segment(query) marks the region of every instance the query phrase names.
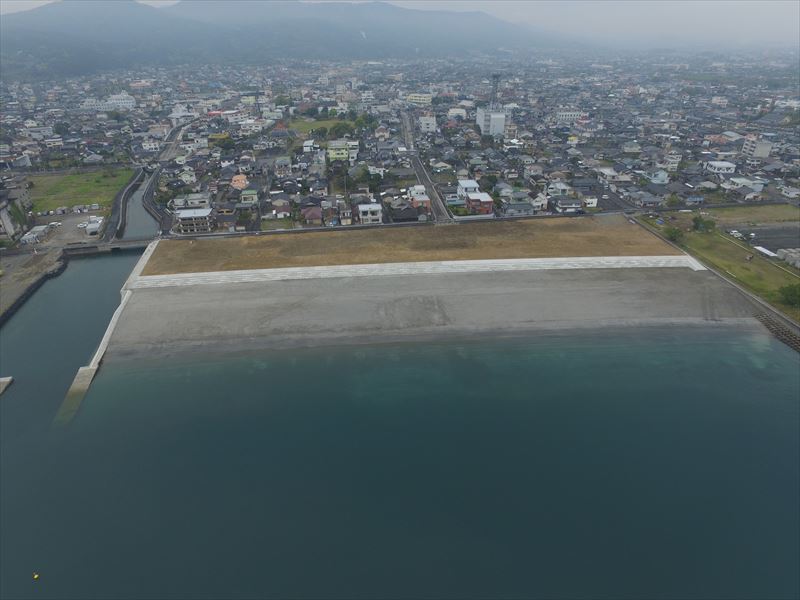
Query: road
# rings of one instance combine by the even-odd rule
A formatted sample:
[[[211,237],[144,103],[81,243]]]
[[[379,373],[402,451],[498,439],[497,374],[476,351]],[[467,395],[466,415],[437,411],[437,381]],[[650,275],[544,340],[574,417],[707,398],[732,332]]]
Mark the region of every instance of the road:
[[[401,115],[403,130],[403,134],[411,162],[413,168],[419,182],[425,186],[427,195],[431,200],[432,212],[437,223],[455,223],[439,194],[424,165],[414,149],[413,136],[413,131],[408,114],[402,110]]]
[[[173,128],[168,135],[167,138],[168,145],[164,148],[159,157],[159,162],[168,162],[172,160],[177,156],[179,147],[183,137],[184,132],[196,119],[185,124],[179,128]]]

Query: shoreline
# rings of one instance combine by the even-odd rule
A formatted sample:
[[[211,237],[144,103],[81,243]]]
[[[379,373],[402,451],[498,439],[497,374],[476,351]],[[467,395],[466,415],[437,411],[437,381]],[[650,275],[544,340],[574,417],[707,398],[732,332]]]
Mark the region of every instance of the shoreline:
[[[490,340],[504,341],[523,340],[558,340],[567,338],[584,339],[612,335],[634,335],[638,332],[665,333],[701,328],[707,331],[749,333],[766,337],[775,337],[754,317],[717,319],[712,321],[699,318],[671,319],[650,318],[646,319],[611,320],[600,322],[580,321],[561,321],[533,323],[523,327],[458,329],[454,328],[432,328],[376,334],[364,332],[283,335],[243,338],[217,338],[213,340],[175,340],[160,344],[129,345],[107,350],[102,362],[112,366],[133,361],[144,364],[172,360],[177,362],[217,358],[229,358],[292,350],[326,349],[425,344],[435,346],[439,344],[472,343]]]
[[[13,317],[13,316],[25,303],[45,282],[62,274],[68,266],[69,258],[63,251],[63,249],[59,249],[57,258],[55,260],[52,267],[41,273],[33,279],[21,290],[17,296],[0,314],[0,328]]]
[[[242,352],[303,347],[417,342],[484,337],[553,336],[575,331],[585,332],[672,326],[746,327],[765,334],[767,330],[756,318],[756,306],[705,269],[693,270],[694,264],[642,267],[559,268],[554,265],[543,268],[535,263],[513,263],[513,268],[488,270],[484,264],[451,270],[447,264],[431,271],[413,274],[384,268],[345,275],[332,267],[330,276],[285,278],[278,273],[264,279],[261,273],[236,281],[210,274],[183,279],[132,274],[122,291],[131,294],[110,338],[104,360],[113,361],[147,355],[167,358],[198,352]]]

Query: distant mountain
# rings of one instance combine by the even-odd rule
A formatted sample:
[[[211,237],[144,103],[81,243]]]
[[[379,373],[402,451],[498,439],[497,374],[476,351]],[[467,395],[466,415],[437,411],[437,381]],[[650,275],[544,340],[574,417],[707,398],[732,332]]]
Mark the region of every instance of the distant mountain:
[[[381,2],[368,3],[230,0],[184,1],[169,7],[159,9],[130,0],[68,0],[5,16],[0,21],[0,63],[5,77],[40,78],[58,75],[75,75],[116,68],[183,63],[256,63],[267,57],[354,59],[423,56],[454,56],[503,48],[519,48],[558,44],[557,40],[523,27],[477,12],[422,11],[403,8]]]

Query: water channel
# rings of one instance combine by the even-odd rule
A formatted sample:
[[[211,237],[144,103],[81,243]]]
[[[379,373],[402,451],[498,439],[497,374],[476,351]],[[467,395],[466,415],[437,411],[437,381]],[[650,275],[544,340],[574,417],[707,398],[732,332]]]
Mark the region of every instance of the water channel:
[[[139,257],[140,252],[125,252],[106,256],[72,259],[62,275],[46,282],[13,316],[0,330],[0,376],[14,376],[14,384],[5,391],[0,402],[0,432],[4,444],[34,428],[48,427],[78,368],[88,362],[96,348],[114,311],[120,302],[120,289]],[[157,224],[141,204],[144,186],[131,197],[128,209],[128,224],[123,239],[139,239],[152,236],[157,232]]]

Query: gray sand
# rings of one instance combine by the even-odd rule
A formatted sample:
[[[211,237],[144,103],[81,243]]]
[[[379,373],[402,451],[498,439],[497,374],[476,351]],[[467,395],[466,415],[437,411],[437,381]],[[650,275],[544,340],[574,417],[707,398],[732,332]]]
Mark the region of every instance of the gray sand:
[[[194,350],[228,351],[328,344],[371,343],[483,335],[502,335],[613,327],[704,323],[761,328],[751,316],[760,311],[746,297],[711,273],[679,268],[565,270],[364,277],[207,285],[134,290],[111,338],[106,360],[142,355],[156,358]]]

